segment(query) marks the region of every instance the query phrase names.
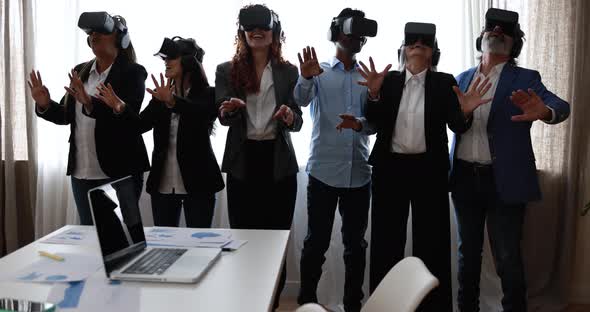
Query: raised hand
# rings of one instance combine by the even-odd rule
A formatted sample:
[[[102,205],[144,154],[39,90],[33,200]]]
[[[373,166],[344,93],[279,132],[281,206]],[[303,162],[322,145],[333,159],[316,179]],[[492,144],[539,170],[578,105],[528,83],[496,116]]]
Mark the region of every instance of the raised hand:
[[[292,111],[288,106],[283,104],[275,114],[274,113],[273,119],[282,121],[283,122],[288,126],[290,127],[293,123],[294,119],[294,115]]]
[[[339,116],[342,120],[336,127],[337,131],[342,131],[342,129],[352,129],[356,131],[360,131],[362,129],[362,125],[360,121],[354,116],[349,114],[340,114]]]
[[[246,107],[246,103],[242,100],[238,98],[230,98],[232,99],[222,102],[220,108],[219,107],[220,116],[223,117],[225,113],[233,112],[240,108],[242,108]]]
[[[27,81],[31,91],[32,96],[38,106],[44,110],[49,106],[50,102],[50,95],[48,90],[43,84],[41,76],[38,70],[36,73],[33,69],[30,74],[30,81]]]
[[[370,66],[370,71],[367,67],[363,62],[358,62],[362,67],[357,68],[358,71],[365,80],[366,81],[358,81],[357,83],[368,88],[369,95],[373,98],[377,98],[378,96],[386,74],[392,66],[391,64],[388,64],[383,71],[379,72],[376,71],[374,63],[372,57],[369,58]]]
[[[489,102],[492,100],[491,98],[483,99],[483,97],[490,88],[492,84],[490,83],[488,77],[481,83],[481,77],[477,77],[467,91],[467,93],[463,93],[457,85],[452,87],[458,98],[461,108],[465,116],[471,115],[475,109],[481,105]]]
[[[173,97],[172,92],[171,80],[169,77],[165,83],[164,80],[164,75],[160,72],[160,84],[152,73],[151,77],[155,85],[155,89],[151,89],[147,88],[147,92],[151,94],[156,99],[169,105],[174,105]]]
[[[70,87],[64,87],[67,92],[72,96],[79,102],[86,106],[91,104],[91,98],[85,89],[82,81],[75,70],[73,68],[68,75],[70,82]]]
[[[300,66],[300,70],[301,76],[307,79],[320,75],[323,71],[319,64],[316,53],[314,48],[309,46],[303,49],[303,59],[300,52],[298,56]]]
[[[110,83],[105,86],[103,82],[96,88],[99,92],[95,96],[116,112],[121,112],[126,104],[117,96]]]
[[[510,98],[513,103],[523,111],[523,114],[514,116],[511,117],[511,120],[517,122],[527,121],[546,120],[550,120],[552,115],[551,110],[546,106],[542,100],[533,90],[529,88],[528,93],[522,90],[513,91]]]

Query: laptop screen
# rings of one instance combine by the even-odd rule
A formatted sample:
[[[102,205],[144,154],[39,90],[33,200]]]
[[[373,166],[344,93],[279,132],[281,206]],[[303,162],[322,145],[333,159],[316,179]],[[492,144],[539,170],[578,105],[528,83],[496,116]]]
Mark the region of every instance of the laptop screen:
[[[88,193],[89,200],[93,218],[103,258],[106,273],[109,277],[111,272],[124,264],[146,248],[146,243],[134,182],[130,176],[92,189]]]

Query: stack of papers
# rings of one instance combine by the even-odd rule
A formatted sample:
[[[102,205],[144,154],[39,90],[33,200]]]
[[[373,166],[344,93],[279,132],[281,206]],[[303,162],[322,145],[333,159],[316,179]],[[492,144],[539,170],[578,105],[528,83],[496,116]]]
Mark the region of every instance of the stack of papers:
[[[86,312],[103,311],[116,312],[120,311],[131,312],[140,311],[141,308],[140,301],[141,288],[135,284],[125,283],[117,281],[110,281],[104,278],[92,277],[85,281],[56,284],[50,292],[47,301],[55,303],[60,311],[81,311]]]
[[[238,249],[248,241],[243,240],[233,240],[229,229],[200,229],[188,228],[166,227],[145,227],[144,230],[147,243],[150,246],[177,247],[190,247],[221,248],[232,251]],[[70,230],[61,232],[41,241],[41,243],[54,244],[79,245],[98,245],[95,228],[91,227]]]
[[[210,229],[212,230],[204,230],[188,228],[162,227],[153,227],[149,228],[145,228],[145,235],[149,246],[170,246],[193,247],[207,247],[222,248],[232,241],[230,232],[226,230]]]
[[[56,254],[65,259],[62,261],[58,261],[40,256],[39,259],[26,267],[13,273],[10,279],[22,282],[64,282],[81,281],[86,279],[97,271],[103,264],[102,260],[97,256],[92,256],[80,254],[62,253]]]
[[[41,241],[41,243],[55,244],[78,245],[86,245],[97,244],[98,242],[95,229],[92,227],[88,227],[86,228],[81,228],[64,231],[46,239]]]

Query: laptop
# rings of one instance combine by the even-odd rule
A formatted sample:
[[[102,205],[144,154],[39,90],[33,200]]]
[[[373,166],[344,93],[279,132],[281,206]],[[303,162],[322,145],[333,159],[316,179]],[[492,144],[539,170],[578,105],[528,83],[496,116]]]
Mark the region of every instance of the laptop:
[[[156,248],[148,247],[146,241],[134,185],[132,178],[129,176],[100,186],[87,191],[93,219],[97,234],[107,277],[113,280],[183,283],[196,283],[216,261],[221,255],[221,248],[174,248],[170,247]]]

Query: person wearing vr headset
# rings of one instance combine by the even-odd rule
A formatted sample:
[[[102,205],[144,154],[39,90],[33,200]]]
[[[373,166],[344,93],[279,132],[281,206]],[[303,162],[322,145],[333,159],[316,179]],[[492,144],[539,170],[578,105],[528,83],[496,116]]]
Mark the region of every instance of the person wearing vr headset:
[[[466,133],[455,136],[452,155],[453,164],[450,177],[451,195],[454,203],[459,236],[458,255],[458,303],[459,311],[479,311],[479,291],[484,231],[486,223],[496,270],[500,278],[504,296],[502,300],[503,311],[527,311],[526,288],[521,249],[522,232],[527,202],[541,200],[540,191],[530,133],[532,123],[539,120],[549,124],[556,124],[565,120],[569,115],[569,104],[545,88],[538,72],[516,66],[516,60],[523,46],[524,34],[518,22],[518,13],[492,8],[487,11],[484,29],[476,42],[477,49],[482,52],[480,64],[460,74],[457,78],[459,86],[456,90],[459,97],[480,79],[486,78],[493,84],[484,95],[492,101],[476,109],[471,116],[472,126]]]
[[[173,38],[165,38],[159,51],[154,56],[160,56],[165,62],[166,70],[164,75],[160,74],[160,81],[151,75],[155,88],[146,90],[152,95],[152,99],[140,115],[142,132],[146,132],[153,129],[154,145],[152,156],[152,167],[146,185],[146,190],[151,196],[153,217],[155,226],[179,226],[181,208],[183,206],[187,227],[207,228],[211,226],[215,204],[215,193],[223,189],[224,184],[217,161],[211,146],[210,137],[219,108],[215,103],[215,89],[210,87],[202,65],[204,50],[197,45],[194,39]]]
[[[145,93],[145,81],[147,74],[143,66],[137,64],[134,50],[131,43],[125,19],[120,16],[112,16],[105,12],[85,12],[79,17],[78,26],[88,34],[87,42],[95,56],[93,60],[78,65],[69,73],[70,85],[65,88],[67,92],[59,103],[52,100],[39,72],[32,71],[28,82],[37,108],[37,116],[59,125],[70,125],[71,130],[67,174],[71,176],[72,190],[82,225],[92,225],[92,218],[87,195],[89,189],[128,175],[133,175],[135,194],[131,194],[138,201],[143,185],[143,172],[149,171],[149,161],[143,140],[133,120],[137,118]]]
[[[377,138],[369,160],[373,168],[372,181],[373,185],[371,249],[370,262],[370,288],[372,292],[395,264],[404,258],[408,218],[411,204],[412,220],[412,244],[413,255],[421,259],[439,281],[439,286],[430,293],[420,305],[418,311],[452,311],[451,257],[448,186],[449,154],[448,149],[447,126],[454,132],[461,133],[467,130],[469,126],[466,116],[477,106],[487,101],[476,91],[490,87],[487,82],[479,83],[464,97],[458,99],[453,91],[456,81],[452,75],[435,71],[440,55],[436,35],[436,25],[427,23],[406,23],[404,40],[398,52],[400,66],[399,71],[377,72],[371,58],[370,69],[362,63],[361,75],[366,79],[360,83],[367,86],[370,99],[366,115],[367,120],[376,127]]]
[[[294,91],[296,102],[303,107],[311,104],[310,110],[313,123],[311,150],[307,171],[309,177],[307,201],[308,217],[308,231],[305,239],[300,262],[301,274],[301,284],[298,299],[299,304],[318,301],[316,292],[325,259],[324,255],[329,247],[337,203],[342,217],[342,238],[344,246],[345,279],[343,303],[345,311],[360,311],[363,294],[362,288],[364,280],[365,263],[367,243],[364,238],[367,226],[370,197],[370,181],[371,169],[367,161],[369,152],[369,136],[373,131],[363,118],[366,108],[367,88],[356,83],[361,77],[357,70],[356,54],[360,52],[368,37],[377,36],[377,22],[366,18],[363,11],[345,8],[332,21],[327,38],[336,45],[336,55],[327,62],[319,63],[314,48],[307,47],[303,51],[303,58],[299,53],[300,76]],[[355,130],[343,130],[350,127]],[[362,116],[357,120],[355,116]]]
[[[221,124],[229,127],[222,166],[222,171],[227,172],[227,188],[229,220],[231,228],[254,229],[290,229],[294,212],[297,189],[296,175],[298,171],[298,167],[290,133],[300,131],[302,124],[301,110],[293,98],[293,90],[298,77],[297,68],[282,58],[281,52],[284,36],[279,19],[277,14],[265,6],[257,4],[243,7],[240,11],[238,21],[239,28],[236,37],[236,52],[232,60],[218,65],[216,73],[216,102],[220,104],[219,117]],[[274,308],[278,307],[279,298],[286,279],[286,269],[282,270],[278,290],[275,295]]]

